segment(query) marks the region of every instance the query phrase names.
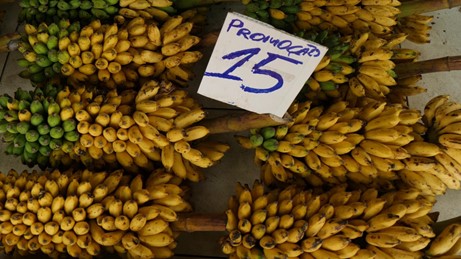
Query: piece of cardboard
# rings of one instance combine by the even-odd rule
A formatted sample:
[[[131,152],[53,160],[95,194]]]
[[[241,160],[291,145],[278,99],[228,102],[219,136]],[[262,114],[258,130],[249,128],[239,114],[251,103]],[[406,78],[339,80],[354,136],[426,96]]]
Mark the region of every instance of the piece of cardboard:
[[[283,116],[291,104],[327,51],[326,47],[276,29],[272,26],[240,14],[231,12],[227,16],[201,82],[198,93],[205,96],[257,113],[269,113],[281,117]]]

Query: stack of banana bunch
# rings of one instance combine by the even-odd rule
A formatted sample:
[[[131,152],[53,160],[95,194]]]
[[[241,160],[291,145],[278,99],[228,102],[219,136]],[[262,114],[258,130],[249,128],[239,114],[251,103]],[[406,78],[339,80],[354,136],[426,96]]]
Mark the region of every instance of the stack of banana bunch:
[[[99,20],[93,21],[82,29],[76,37],[69,37],[59,40],[59,48],[67,54],[67,59],[63,60],[61,71],[64,76],[70,77],[71,82],[78,84],[82,82],[89,82],[93,84],[101,84],[110,89],[121,88],[137,88],[140,78],[146,79],[160,76],[165,79],[184,85],[194,76],[188,65],[196,62],[201,59],[202,55],[199,51],[188,50],[199,42],[200,38],[189,34],[193,26],[192,22],[186,22],[182,16],[175,16],[164,22],[161,26],[152,21],[148,21],[140,17],[136,18],[121,26],[115,23],[110,25],[101,25]]]
[[[49,24],[41,23],[37,27],[27,23],[24,28],[25,32],[19,44],[18,50],[23,54],[23,58],[18,60],[18,65],[27,69],[18,74],[24,78],[29,79],[36,84],[41,83],[54,76],[61,74],[62,64],[66,63],[69,59],[69,54],[66,48],[62,44],[62,42],[67,41],[71,38],[77,38],[80,27],[79,23],[77,22],[71,24],[68,20],[62,20],[58,23],[53,23]]]
[[[123,254],[128,254],[134,258],[167,258],[173,255],[172,249],[176,246],[175,238],[179,234],[171,229],[170,224],[178,219],[177,212],[186,212],[191,210],[190,204],[184,200],[186,189],[180,185],[182,180],[166,172],[162,169],[157,169],[145,180],[139,175],[134,177],[124,174],[122,170],[112,171],[92,172],[88,170],[61,172],[57,170],[39,173],[35,171],[18,173],[12,170],[7,174],[1,174],[0,202],[2,206],[0,213],[0,233],[3,249],[8,253],[16,251],[21,255],[40,252],[55,258],[65,255],[77,258],[91,258],[100,254],[106,250]]]
[[[185,90],[173,90],[172,83],[164,82],[149,81],[144,84],[139,91],[131,90],[125,90],[118,94],[117,90],[112,90],[105,94],[97,94],[84,88],[72,91],[67,88],[58,93],[58,97],[62,97],[63,101],[71,106],[61,108],[67,111],[66,118],[60,117],[64,121],[76,119],[77,141],[73,146],[63,146],[62,150],[70,155],[72,159],[82,162],[87,168],[101,168],[120,165],[129,172],[150,171],[155,167],[154,162],[161,162],[167,170],[171,170],[181,178],[199,182],[203,177],[196,167],[206,168],[211,166],[223,157],[224,153],[230,147],[224,144],[207,142],[192,145],[192,142],[205,137],[209,132],[206,127],[194,125],[205,117],[205,113],[199,106],[195,100],[188,96]]]
[[[263,184],[256,182],[252,187],[237,185],[237,195],[230,198],[228,204],[226,230],[230,233],[221,240],[222,251],[231,258],[314,258],[318,259],[331,258],[374,258],[378,259],[397,258],[422,258],[424,249],[435,235],[432,229],[433,220],[428,215],[435,201],[431,196],[427,197],[415,189],[407,188],[382,193],[376,189],[368,188],[348,190],[346,186],[336,186],[325,192],[321,190],[306,190],[301,187],[289,186],[283,189],[276,189],[265,193]]]
[[[108,21],[119,12],[119,0],[72,0],[68,1],[62,0],[22,0],[18,3],[22,8],[19,15],[19,21],[35,25],[42,23],[51,24],[49,23],[57,22],[61,19],[69,19],[72,21],[79,21],[83,24],[88,24],[91,20],[98,19]]]
[[[245,5],[245,14],[252,17],[271,24],[278,28],[292,32],[298,30],[319,30],[338,31],[344,35],[351,35],[365,32],[369,32],[380,37],[387,37],[391,35],[394,29],[409,34],[409,40],[421,43],[428,42],[429,32],[431,27],[427,25],[431,22],[432,17],[423,15],[413,14],[415,9],[419,12],[425,11],[420,7],[424,2],[413,1],[408,5],[397,0],[352,0],[330,1],[293,0],[289,1],[273,0],[269,1],[261,0],[242,0]]]
[[[455,170],[457,164],[449,162],[439,146],[424,139],[427,129],[421,121],[421,113],[417,110],[405,108],[401,105],[372,101],[360,108],[350,108],[345,100],[326,107],[318,106],[310,108],[310,102],[294,103],[288,111],[294,120],[291,124],[254,130],[250,137],[236,136],[239,143],[245,148],[255,148],[255,160],[262,165],[261,178],[265,184],[272,185],[277,182],[292,182],[302,178],[313,186],[334,185],[350,181],[371,186],[388,186],[392,189],[400,181],[428,195],[442,195],[447,189],[460,189],[459,172]],[[459,149],[451,148],[453,153]]]
[[[435,258],[454,258],[452,259],[460,258],[461,254],[461,224],[455,223],[447,226],[435,237],[426,252],[426,254]]]
[[[6,148],[6,154],[11,155],[20,156],[22,163],[32,167],[38,164],[41,168],[45,168],[50,165],[56,167],[71,165],[72,159],[64,154],[61,148],[68,147],[72,147],[79,137],[79,135],[76,129],[77,123],[75,120],[68,116],[65,106],[70,104],[62,100],[56,91],[58,86],[49,83],[45,89],[37,88],[33,91],[25,91],[20,88],[15,92],[14,98],[7,95],[0,96],[0,115],[1,113],[0,132],[2,135],[2,140],[8,144]]]

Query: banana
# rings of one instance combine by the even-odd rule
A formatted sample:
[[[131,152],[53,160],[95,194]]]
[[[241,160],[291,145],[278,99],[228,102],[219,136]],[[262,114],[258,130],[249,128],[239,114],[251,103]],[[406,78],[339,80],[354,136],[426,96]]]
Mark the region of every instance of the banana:
[[[419,251],[417,252],[406,251],[401,249],[393,248],[381,248],[381,250],[387,254],[388,254],[394,258],[418,258],[422,257],[422,252]]]
[[[424,113],[422,119],[424,123],[425,123],[427,127],[431,127],[433,125],[436,111],[438,108],[448,101],[449,97],[448,95],[439,95],[439,96],[432,98],[426,105],[424,109]]]
[[[433,241],[431,245],[427,251],[427,254],[433,256],[442,255],[449,251],[456,243],[458,241],[460,237],[461,225],[457,224],[453,224],[446,227]]]
[[[329,219],[325,224],[320,230],[317,234],[320,238],[325,239],[341,231],[346,225],[347,221],[339,219]]]
[[[343,249],[347,247],[351,242],[351,241],[348,237],[341,235],[336,235],[323,240],[322,245],[321,247],[331,251],[338,251]]]
[[[91,236],[96,243],[103,246],[111,246],[115,245],[120,241],[124,234],[124,232],[119,230],[110,232],[104,232],[102,228],[96,224],[95,220],[91,220],[90,223],[90,230]]]
[[[369,154],[372,155],[383,158],[390,158],[390,159],[394,158],[394,154],[391,148],[388,147],[388,146],[377,141],[369,140],[364,140],[359,144],[362,149]]]
[[[368,244],[378,247],[385,247],[389,248],[390,247],[394,247],[400,244],[401,242],[396,236],[389,234],[382,233],[378,232],[379,233],[368,233],[366,236],[366,240]]]
[[[420,251],[426,248],[429,244],[431,240],[428,238],[427,238],[422,237],[417,240],[412,242],[402,242],[400,245],[396,246],[396,248],[408,251],[415,252]]]
[[[368,222],[370,226],[368,230],[366,230],[370,232],[372,231],[376,231],[387,228],[394,225],[400,218],[399,216],[394,214],[388,213],[381,213],[371,218]]]

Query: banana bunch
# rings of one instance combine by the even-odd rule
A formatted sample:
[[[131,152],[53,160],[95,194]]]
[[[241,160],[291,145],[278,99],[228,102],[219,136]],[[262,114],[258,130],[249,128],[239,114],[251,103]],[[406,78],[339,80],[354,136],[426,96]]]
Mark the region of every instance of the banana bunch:
[[[25,32],[19,44],[18,50],[23,54],[23,58],[18,60],[18,65],[27,69],[19,73],[19,75],[24,78],[29,79],[35,84],[45,82],[47,78],[52,78],[56,75],[60,75],[62,65],[66,59],[69,59],[69,55],[66,49],[62,48],[59,42],[65,39],[69,40],[69,37],[74,38],[80,29],[80,26],[78,22],[70,24],[68,20],[62,20],[58,23],[53,23],[48,25],[44,23],[39,24],[37,27],[27,23],[24,28]]]
[[[126,90],[119,94],[116,90],[112,90],[104,94],[97,95],[96,92],[85,88],[81,88],[71,91],[67,89],[58,94],[71,105],[66,109],[68,113],[66,116],[76,121],[76,129],[78,133],[78,138],[76,143],[63,149],[68,154],[75,160],[80,162],[88,168],[94,168],[101,169],[105,167],[115,168],[120,165],[128,171],[139,172],[140,169],[150,171],[154,169],[154,164],[151,158],[154,151],[151,153],[141,151],[135,139],[139,139],[139,136],[134,136],[134,131],[129,128],[138,126],[134,119],[136,116],[136,121],[140,122],[133,106],[136,92],[132,90]]]
[[[352,104],[356,102],[358,97],[367,97],[387,102],[386,96],[391,95],[392,99],[400,102],[400,95],[408,96],[423,93],[427,89],[413,85],[403,85],[401,90],[395,79],[397,75],[393,70],[396,62],[410,62],[419,56],[419,52],[411,49],[394,49],[409,36],[404,32],[391,34],[391,29],[379,23],[387,23],[395,25],[395,15],[399,12],[394,6],[400,3],[394,0],[374,1],[349,0],[337,2],[319,1],[260,1],[245,1],[247,14],[257,19],[268,22],[277,27],[292,33],[296,32],[300,36],[328,47],[329,51],[316,68],[311,78],[307,81],[299,100],[307,99],[315,102],[326,102],[337,99],[345,99]],[[390,15],[394,18],[385,17],[383,12],[388,9],[394,10],[395,14]],[[337,28],[344,37],[341,38],[333,33]],[[312,26],[320,29],[321,33],[316,33]],[[318,15],[311,15],[308,11],[318,12]],[[293,23],[297,25],[298,29],[291,28]],[[351,20],[341,20],[343,15]],[[342,23],[341,27],[334,23]],[[391,93],[392,89],[396,90]]]
[[[298,30],[319,30],[338,31],[344,35],[351,35],[355,33],[371,32],[377,35],[387,35],[391,33],[393,29],[397,24],[397,15],[401,11],[397,8],[401,3],[397,0],[381,0],[377,1],[367,0],[320,1],[298,0],[289,1],[273,0],[269,1],[259,0],[253,1],[242,1],[245,5],[247,15],[271,24],[278,28],[291,31]]]
[[[119,12],[119,0],[72,0],[68,1],[62,0],[22,0],[18,3],[22,8],[19,15],[19,21],[35,25],[42,23],[51,24],[49,23],[57,22],[61,19],[69,19],[72,21],[78,21],[84,25],[90,23],[92,20],[97,19],[107,21]]]
[[[173,172],[176,176],[193,181],[198,181],[203,177],[196,168],[207,168],[213,165],[223,157],[225,152],[229,149],[228,145],[216,142],[201,142],[193,145],[194,142],[199,140],[208,135],[209,131],[206,127],[195,124],[201,121],[205,116],[205,112],[194,99],[188,96],[186,91],[182,90],[174,90],[169,93],[163,93],[158,91],[163,87],[169,90],[170,86],[164,81],[158,83],[153,80],[144,84],[136,95],[133,106],[135,107],[133,118],[137,125],[133,124],[135,128],[131,131],[136,132],[136,138],[131,139],[130,134],[131,130],[128,128],[128,135],[131,141],[138,144],[140,150],[146,153],[152,160],[160,161],[167,170]]]
[[[422,44],[425,43],[430,43],[430,31],[432,28],[431,23],[433,19],[433,16],[419,15],[415,14],[399,19],[399,24],[397,27],[397,31],[402,32],[408,34],[407,39],[413,42]]]
[[[35,171],[18,173],[12,170],[7,174],[0,174],[2,186],[0,190],[0,201],[2,209],[0,213],[0,234],[2,245],[7,253],[17,251],[22,254],[41,252],[54,258],[63,255],[79,258],[91,258],[98,255],[105,247],[119,253],[128,254],[135,258],[165,258],[173,256],[172,250],[177,245],[174,241],[178,234],[170,229],[170,222],[177,221],[177,212],[191,212],[191,205],[183,198],[186,189],[180,186],[182,180],[160,169],[155,170],[146,180],[139,175],[135,177],[124,175],[123,170],[94,172],[86,170],[61,172],[57,170],[40,173]]]
[[[100,169],[120,165],[129,172],[149,171],[153,170],[156,162],[161,162],[168,171],[172,170],[179,177],[193,181],[199,181],[203,176],[196,167],[205,168],[211,166],[223,157],[229,146],[219,143],[205,142],[192,146],[192,142],[205,137],[209,132],[206,127],[193,125],[204,118],[205,114],[196,101],[187,95],[187,91],[179,90],[174,90],[172,83],[163,81],[159,83],[152,80],[143,84],[139,91],[125,90],[119,94],[116,89],[103,94],[97,95],[92,91],[88,91],[83,88],[78,89],[71,92],[67,89],[57,94],[70,103],[67,116],[73,118],[77,121],[78,140],[75,144],[63,150],[75,160],[82,162],[86,167]]]
[[[20,156],[22,163],[32,167],[38,164],[41,168],[45,168],[51,165],[56,168],[63,166],[71,166],[72,160],[69,156],[65,156],[61,149],[66,146],[73,146],[78,139],[79,135],[76,129],[76,121],[71,118],[62,121],[62,116],[65,112],[54,98],[60,86],[49,82],[44,89],[37,88],[33,91],[25,91],[20,88],[14,93],[14,98],[7,95],[0,96],[0,114],[1,120],[0,125],[0,132],[2,135],[2,140],[7,143],[6,154],[11,155]]]
[[[229,234],[221,239],[221,250],[231,258],[381,258],[422,258],[424,249],[435,235],[431,226],[435,222],[427,215],[435,202],[432,196],[426,197],[417,190],[409,188],[380,193],[377,189],[357,188],[349,191],[345,185],[338,185],[327,191],[317,190],[306,190],[292,185],[285,188],[265,192],[264,185],[257,181],[251,187],[238,185],[236,195],[230,198],[228,204],[226,229]]]
[[[392,49],[406,39],[406,34],[397,34],[388,40],[378,38],[367,32],[354,37],[350,37],[350,50],[352,54],[357,60],[356,66],[357,73],[350,77],[348,84],[342,86],[345,92],[345,99],[352,103],[356,102],[356,98],[366,97],[378,100],[385,101],[387,96],[396,85],[395,77],[397,76],[393,70],[395,65],[392,59],[394,53]]]
[[[103,85],[108,89],[123,88],[136,88],[140,79],[147,80],[153,77],[161,77],[177,83],[186,84],[194,75],[187,66],[196,62],[201,59],[202,55],[199,51],[188,51],[201,40],[197,37],[189,34],[193,26],[192,22],[186,22],[182,16],[176,16],[169,19],[159,26],[153,21],[147,22],[144,18],[138,17],[121,26],[115,23],[110,25],[102,25],[99,20],[94,20],[87,26],[83,27],[75,37],[69,37],[59,40],[60,50],[67,53],[67,59],[63,60],[61,70],[62,75],[69,77],[71,84],[78,86],[84,82],[94,85]]]
[[[345,178],[345,173],[334,172],[330,167],[338,167],[343,163],[340,155],[350,152],[364,138],[356,134],[363,126],[362,120],[357,119],[357,109],[346,109],[347,102],[338,102],[327,109],[321,106],[310,108],[310,102],[293,103],[288,112],[293,117],[293,123],[286,125],[278,126],[272,139],[266,140],[261,144],[257,142],[259,135],[267,136],[266,129],[254,130],[253,135],[249,138],[237,136],[238,141],[244,148],[255,148],[255,159],[263,163],[262,167],[261,178],[265,184],[270,185],[277,181],[284,182],[292,182],[298,175],[314,186],[322,185],[324,181],[338,185]]]
[[[460,121],[458,114],[461,114],[461,106],[458,102],[450,101],[448,95],[441,95],[435,97],[428,102],[424,108],[423,121],[427,128],[425,138],[429,142],[437,144],[440,148],[440,152],[435,157],[438,162],[442,165],[450,175],[455,177],[458,181],[461,181],[461,176],[460,171],[461,161],[458,153],[461,147],[458,141],[460,132],[456,130]]]
[[[426,251],[426,254],[435,258],[435,256],[439,256],[443,258],[443,256],[459,256],[461,252],[461,224],[455,224],[451,224],[444,228],[441,233],[436,236],[432,241],[429,247]]]
[[[310,109],[310,102],[294,103],[288,111],[294,120],[291,124],[252,130],[250,137],[236,136],[237,141],[246,149],[255,149],[255,161],[261,165],[261,179],[267,185],[272,185],[278,182],[298,182],[300,177],[311,186],[336,185],[350,181],[370,186],[388,186],[393,189],[396,184],[402,184],[419,190],[427,195],[441,195],[448,189],[460,189],[459,161],[453,159],[460,153],[455,149],[442,148],[423,139],[427,129],[421,121],[421,113],[417,110],[405,108],[398,104],[389,104],[371,100],[360,108],[350,108],[347,102],[341,101],[325,107],[319,106]]]

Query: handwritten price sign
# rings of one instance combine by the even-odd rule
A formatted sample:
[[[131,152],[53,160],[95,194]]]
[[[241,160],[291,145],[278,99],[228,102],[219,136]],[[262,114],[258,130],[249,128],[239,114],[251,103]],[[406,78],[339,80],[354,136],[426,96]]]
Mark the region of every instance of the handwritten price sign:
[[[323,57],[327,51],[326,47],[317,44],[275,29],[269,25],[237,13],[228,13],[217,42],[205,72],[198,91],[202,95],[258,113],[269,113],[282,117],[292,102]]]

